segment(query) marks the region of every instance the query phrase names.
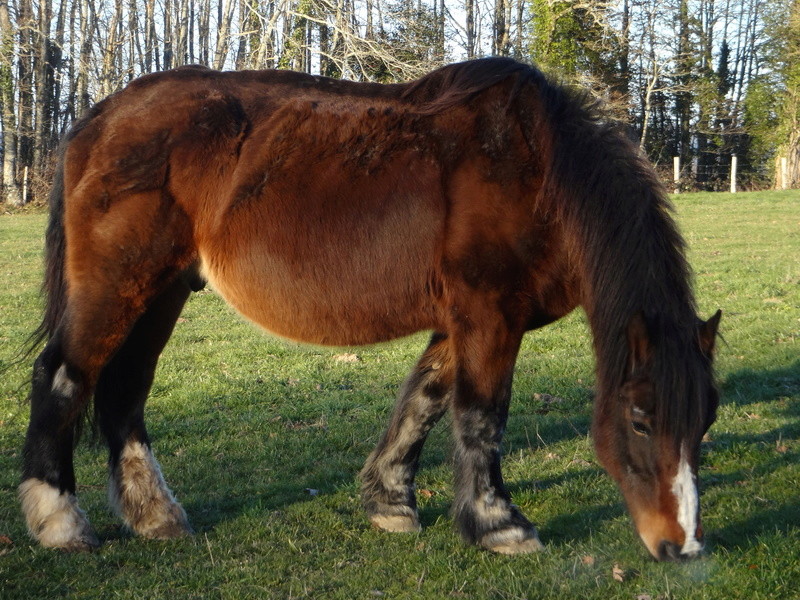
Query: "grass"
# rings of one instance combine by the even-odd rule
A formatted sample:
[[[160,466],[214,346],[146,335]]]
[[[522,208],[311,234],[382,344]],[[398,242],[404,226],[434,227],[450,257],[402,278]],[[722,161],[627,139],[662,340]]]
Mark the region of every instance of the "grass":
[[[595,461],[588,436],[594,358],[581,312],[526,337],[518,364],[503,467],[515,500],[536,524],[549,551],[534,556],[499,557],[462,544],[447,513],[452,498],[449,423],[438,426],[427,445],[418,482],[423,533],[393,536],[371,530],[360,508],[355,475],[383,429],[399,384],[426,343],[425,334],[366,349],[324,349],[304,347],[267,337],[239,319],[213,292],[193,295],[161,361],[147,410],[149,429],[164,472],[198,532],[191,538],[167,542],[146,541],[129,536],[109,512],[105,498],[105,450],[84,440],[75,454],[80,498],[104,545],[92,554],[68,555],[31,545],[15,497],[28,408],[24,403],[29,364],[13,364],[14,354],[37,323],[44,214],[0,215],[0,534],[0,596],[4,598],[317,598],[678,599],[800,599],[800,192],[765,192],[736,194],[686,194],[676,198],[677,214],[690,248],[701,312],[707,317],[720,306],[724,312],[717,367],[723,397],[719,417],[703,450],[702,506],[709,551],[701,560],[679,565],[654,563],[636,537],[617,490]],[[547,406],[536,394],[546,392],[564,400]],[[357,362],[336,360],[344,352],[358,354]],[[615,566],[622,572],[622,582],[612,576]]]

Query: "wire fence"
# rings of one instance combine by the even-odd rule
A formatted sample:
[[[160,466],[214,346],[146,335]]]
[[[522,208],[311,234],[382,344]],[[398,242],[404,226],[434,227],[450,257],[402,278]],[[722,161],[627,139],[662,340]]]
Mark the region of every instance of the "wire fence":
[[[674,193],[694,191],[728,191],[732,193],[743,190],[754,189],[762,189],[767,185],[776,189],[789,189],[791,185],[791,177],[789,176],[788,161],[786,157],[779,157],[777,160],[774,185],[767,184],[768,176],[760,177],[750,174],[743,178],[740,173],[738,155],[731,155],[720,161],[702,162],[697,156],[688,161],[683,161],[677,156],[673,157],[673,163],[671,173],[671,179],[667,179],[666,173],[662,173],[665,177]]]

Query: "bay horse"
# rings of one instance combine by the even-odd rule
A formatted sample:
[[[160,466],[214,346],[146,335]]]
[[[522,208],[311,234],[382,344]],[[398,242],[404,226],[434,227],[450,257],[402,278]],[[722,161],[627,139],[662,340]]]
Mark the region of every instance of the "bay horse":
[[[697,475],[701,438],[714,419],[718,400],[713,380],[712,357],[720,312],[706,322],[697,318],[684,246],[656,173],[625,133],[585,94],[554,83],[534,68],[509,59],[489,58],[447,66],[407,84],[355,83],[284,71],[219,72],[196,66],[143,76],[90,109],[65,138],[53,188],[46,241],[45,312],[38,334],[47,342],[34,364],[20,499],[30,533],[44,546],[75,550],[91,549],[99,543],[77,501],[72,452],[81,418],[93,401],[96,422],[109,446],[109,499],[128,529],[147,538],[172,538],[192,532],[187,517],[166,484],[152,452],[142,413],[158,358],[190,293],[209,283],[243,316],[278,336],[313,344],[350,346],[380,342],[424,330],[433,331],[430,343],[402,387],[388,428],[361,472],[363,504],[373,525],[387,531],[419,531],[413,480],[428,431],[451,408],[455,443],[454,520],[466,541],[502,554],[541,550],[537,531],[512,502],[501,475],[501,449],[516,358],[524,332],[547,325],[581,305],[589,319],[596,357],[596,395],[592,428],[597,457],[621,489],[641,539],[655,559],[672,560],[695,556],[702,548]]]

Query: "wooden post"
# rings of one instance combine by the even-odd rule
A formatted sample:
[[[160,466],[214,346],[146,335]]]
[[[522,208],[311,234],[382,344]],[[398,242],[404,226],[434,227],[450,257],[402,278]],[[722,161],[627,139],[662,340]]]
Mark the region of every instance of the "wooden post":
[[[23,205],[27,204],[28,198],[27,200],[28,190],[28,166],[25,166],[23,170],[23,176],[22,199],[22,203]]]
[[[780,161],[781,163],[781,189],[785,190],[789,188],[788,181],[788,162],[786,157],[781,157]]]
[[[731,159],[731,172],[730,193],[736,193],[737,189],[736,183],[737,161],[737,156],[732,154]]]
[[[678,156],[673,157],[674,177],[674,193],[679,193],[680,171],[680,157]]]

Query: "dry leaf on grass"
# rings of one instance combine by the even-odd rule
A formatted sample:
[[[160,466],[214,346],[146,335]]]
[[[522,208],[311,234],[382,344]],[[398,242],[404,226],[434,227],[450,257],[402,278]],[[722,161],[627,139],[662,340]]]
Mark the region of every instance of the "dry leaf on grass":
[[[361,360],[356,354],[350,353],[346,353],[342,354],[336,355],[333,358],[335,361],[345,363],[353,363],[358,362]]]
[[[621,582],[625,582],[625,572],[619,565],[615,563],[612,569],[612,576],[615,581]]]
[[[581,562],[585,565],[589,566],[593,566],[595,563],[595,558],[590,555],[586,555],[581,558]]]

